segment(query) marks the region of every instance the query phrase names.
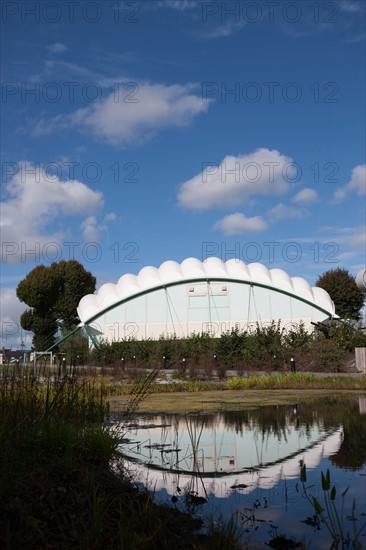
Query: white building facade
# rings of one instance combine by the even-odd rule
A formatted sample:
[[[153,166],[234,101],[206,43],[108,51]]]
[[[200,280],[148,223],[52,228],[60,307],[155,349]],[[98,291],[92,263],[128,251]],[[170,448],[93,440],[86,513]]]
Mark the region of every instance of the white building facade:
[[[139,339],[154,339],[172,337],[184,338],[194,333],[208,333],[216,337],[232,329],[249,330],[257,325],[264,326],[281,320],[281,327],[293,327],[302,322],[307,330],[312,330],[313,324],[336,318],[334,304],[326,291],[317,287],[311,287],[304,278],[291,277],[281,269],[268,269],[260,263],[247,264],[234,258],[224,262],[218,258],[209,258],[204,262],[194,258],[189,258],[180,263],[170,261],[164,262],[159,268],[145,267],[136,275],[124,274],[116,284],[110,283],[103,285],[96,294],[84,296],[77,307],[81,323],[94,341],[101,339],[109,342],[132,338]]]

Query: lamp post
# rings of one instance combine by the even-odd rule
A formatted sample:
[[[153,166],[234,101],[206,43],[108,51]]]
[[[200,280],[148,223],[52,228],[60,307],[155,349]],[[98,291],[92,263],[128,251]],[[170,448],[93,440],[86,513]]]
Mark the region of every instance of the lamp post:
[[[123,356],[121,359],[122,369],[123,373],[125,369],[125,362],[124,364],[125,359]]]
[[[166,357],[164,354],[162,358],[163,360],[163,369],[166,369]]]
[[[136,357],[134,354],[133,358],[134,368],[136,367]]]
[[[291,356],[290,361],[291,368],[291,372],[294,373],[296,372],[296,364],[295,360],[293,356]]]
[[[184,374],[186,371],[186,358],[183,357],[182,362],[182,368]]]
[[[62,355],[62,375],[66,376],[66,355],[64,352]]]

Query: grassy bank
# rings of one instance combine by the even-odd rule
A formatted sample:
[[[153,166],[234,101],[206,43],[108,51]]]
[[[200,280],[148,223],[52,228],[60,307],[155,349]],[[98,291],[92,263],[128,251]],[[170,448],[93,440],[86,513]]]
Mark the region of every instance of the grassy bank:
[[[229,379],[226,384],[228,389],[297,389],[303,389],[307,390],[312,389],[343,390],[366,390],[366,377],[355,378],[347,376],[332,376],[322,377],[312,373],[294,373],[292,374],[280,374],[272,375],[268,374],[261,376],[256,375],[250,376],[235,376]]]
[[[301,389],[354,390],[366,391],[366,376],[354,377],[339,375],[322,377],[312,373],[296,373],[292,374],[252,374],[245,376],[233,376],[224,381],[214,380],[205,381],[200,379],[186,381],[185,379],[179,380],[165,380],[151,384],[149,389],[150,393],[166,393],[199,392],[215,390],[228,390],[249,389],[266,390],[289,389]],[[102,383],[106,395],[128,395],[131,390],[131,384],[126,384],[125,380],[119,380],[117,376],[116,378],[104,378]],[[140,372],[140,379],[144,377],[146,373]]]
[[[156,414],[165,413],[182,413],[215,411],[226,410],[239,410],[267,405],[281,405],[297,403],[310,399],[315,398],[329,397],[330,395],[339,396],[354,394],[359,395],[359,392],[339,390],[330,393],[329,390],[278,390],[274,391],[260,390],[234,390],[220,391],[216,390],[214,391],[207,391],[200,393],[196,392],[192,393],[185,392],[175,393],[152,394],[145,399],[140,405],[139,410],[142,413]],[[126,401],[126,397],[120,396],[114,396],[107,399],[110,405],[110,410],[116,412],[120,411],[124,408]]]
[[[366,392],[366,376],[357,378],[339,375],[335,376],[320,377],[312,373],[296,373],[290,374],[236,376],[221,382],[205,382],[198,380],[151,384],[149,394],[139,406],[140,412],[175,412],[180,413],[213,410],[219,410],[223,408],[244,408],[248,406],[273,405],[291,403],[312,397],[320,397],[332,394],[341,394],[347,392],[353,392],[362,393]],[[129,397],[131,387],[113,380],[105,380],[102,385],[112,411],[122,410]]]
[[[0,547],[9,549],[70,548],[96,549],[113,548],[131,550],[158,549],[204,549],[237,548],[229,533],[223,531],[204,537],[197,534],[198,525],[190,516],[168,508],[155,506],[150,497],[134,488],[117,451],[118,439],[103,426],[108,410],[108,404],[104,401],[102,386],[89,381],[66,377],[59,379],[38,379],[32,376],[18,376],[9,372],[0,376]]]

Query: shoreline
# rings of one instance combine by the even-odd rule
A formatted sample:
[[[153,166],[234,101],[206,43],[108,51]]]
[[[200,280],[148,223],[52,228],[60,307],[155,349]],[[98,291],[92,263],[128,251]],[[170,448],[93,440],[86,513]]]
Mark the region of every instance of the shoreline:
[[[328,388],[330,389],[311,389],[307,390],[301,389],[241,390],[206,390],[198,392],[185,392],[153,393],[146,397],[139,405],[136,414],[174,414],[208,412],[227,410],[239,410],[256,407],[274,405],[288,405],[316,398],[327,397],[340,397],[344,395],[352,395],[356,397],[366,397],[366,389],[349,389],[351,390]],[[123,413],[123,408],[130,398],[126,396],[110,396],[105,398],[109,404],[111,413]]]

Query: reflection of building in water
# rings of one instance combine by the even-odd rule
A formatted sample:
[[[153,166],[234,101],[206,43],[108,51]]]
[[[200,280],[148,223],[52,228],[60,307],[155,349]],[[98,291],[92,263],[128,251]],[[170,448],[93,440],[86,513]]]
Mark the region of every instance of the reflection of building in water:
[[[216,436],[216,432],[214,432],[214,438],[212,443],[207,443],[202,449],[202,472],[235,472],[237,465],[237,453],[235,440],[233,444],[227,444],[221,443],[218,451]]]
[[[342,434],[342,430],[338,429],[331,434],[326,436],[322,440],[306,450],[301,450],[296,454],[288,457],[280,462],[242,472],[227,471],[216,475],[213,471],[209,476],[207,472],[202,475],[197,470],[192,472],[175,470],[168,471],[155,467],[153,472],[143,464],[135,464],[136,473],[140,479],[153,487],[156,492],[163,489],[171,495],[175,494],[178,485],[182,488],[192,488],[205,497],[209,491],[219,497],[226,497],[227,489],[244,488],[247,495],[258,489],[270,489],[274,487],[282,480],[299,480],[301,463],[305,463],[309,469],[316,468],[322,459],[337,452],[340,446]]]
[[[341,428],[326,432],[321,426],[299,426],[294,422],[288,422],[286,427],[276,432],[263,430],[255,425],[243,426],[239,434],[220,419],[209,426],[197,425],[197,419],[191,420],[186,416],[184,421],[176,417],[171,425],[162,427],[161,418],[156,419],[156,424],[134,426],[136,436],[123,445],[123,453],[141,465],[155,470],[153,475],[157,490],[164,487],[167,491],[173,494],[175,490],[174,475],[179,475],[181,482],[190,483],[192,475],[203,478],[205,488],[219,478],[227,481],[227,485],[235,483],[248,486],[248,492],[257,487],[271,488],[280,480],[298,478],[300,471],[300,461],[304,461],[310,469],[316,467],[323,456],[328,456],[337,452],[341,444],[342,432]]]
[[[251,424],[242,426],[239,434],[220,419],[212,425],[206,427],[202,424],[197,427],[196,420],[188,417],[175,421],[172,425],[162,425],[162,418],[157,418],[155,424],[134,426],[139,441],[131,439],[131,443],[123,446],[123,452],[133,458],[157,468],[190,472],[194,470],[194,464],[199,467],[201,473],[205,475],[211,473],[239,472],[280,462],[291,456],[309,448],[327,436],[322,426],[304,427],[293,422],[277,431],[264,431],[258,426]]]
[[[358,414],[359,402],[354,398],[346,412],[341,407],[329,408],[329,402],[325,404],[325,414],[319,414],[319,408],[310,409],[299,404],[295,415],[293,406],[266,407],[239,412],[229,411],[213,414],[190,415],[186,417],[170,416],[140,419],[139,425],[131,428],[129,444],[124,444],[121,450],[135,459],[129,463],[134,479],[152,491],[156,502],[173,505],[181,510],[188,510],[204,520],[228,523],[234,518],[249,547],[266,548],[269,540],[277,532],[304,543],[304,547],[329,548],[328,533],[323,529],[319,532],[301,522],[312,513],[312,509],[304,496],[300,480],[301,464],[306,463],[308,473],[307,487],[315,497],[321,495],[320,470],[330,469],[332,482],[337,484],[337,496],[346,487],[350,487],[350,499],[345,504],[344,517],[350,516],[353,497],[357,502],[357,511],[363,508],[365,486],[361,477],[343,471],[332,466],[333,459],[340,457],[343,448],[349,465],[347,449],[355,450],[355,446],[347,447],[345,441],[350,434],[356,433],[357,440],[363,440],[365,417]],[[356,451],[359,469],[365,462],[364,453]],[[341,425],[346,413],[349,423],[344,434]]]

